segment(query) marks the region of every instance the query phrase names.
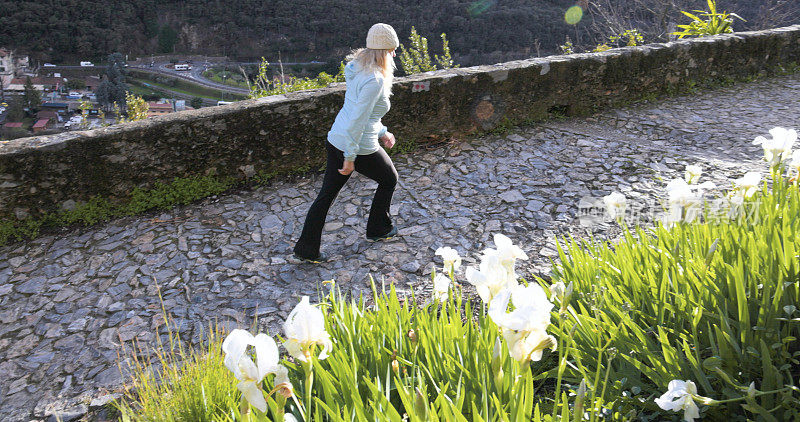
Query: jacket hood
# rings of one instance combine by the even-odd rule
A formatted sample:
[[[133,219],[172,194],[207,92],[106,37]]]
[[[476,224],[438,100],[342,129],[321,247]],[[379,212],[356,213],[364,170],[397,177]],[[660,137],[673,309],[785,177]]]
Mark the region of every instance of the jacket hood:
[[[358,61],[354,60],[345,65],[345,69],[344,73],[346,80],[350,79],[355,76],[360,72],[365,70],[364,66],[362,66]],[[378,70],[371,72],[377,76],[379,72],[377,71]]]
[[[350,79],[351,78],[356,74],[364,68],[361,65],[358,61],[354,60],[346,64],[345,69],[345,75],[346,79]]]

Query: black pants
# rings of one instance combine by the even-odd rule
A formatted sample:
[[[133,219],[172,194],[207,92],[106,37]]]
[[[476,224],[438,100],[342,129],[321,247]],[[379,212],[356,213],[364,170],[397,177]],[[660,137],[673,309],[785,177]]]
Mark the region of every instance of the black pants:
[[[314,258],[319,255],[321,236],[327,214],[330,207],[338,193],[350,177],[340,174],[337,170],[343,167],[344,153],[326,141],[327,157],[327,163],[322,187],[318,196],[309,209],[301,235],[294,248],[294,252],[304,257]],[[398,178],[397,172],[388,154],[381,148],[377,152],[367,155],[358,155],[354,162],[355,170],[365,176],[377,182],[378,186],[373,199],[367,224],[366,233],[367,237],[381,236],[386,234],[394,228],[389,212],[392,197]]]

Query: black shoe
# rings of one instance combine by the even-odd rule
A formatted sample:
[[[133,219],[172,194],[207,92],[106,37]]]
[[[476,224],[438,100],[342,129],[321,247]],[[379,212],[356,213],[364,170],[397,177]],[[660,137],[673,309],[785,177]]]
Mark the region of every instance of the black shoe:
[[[393,227],[387,234],[380,236],[368,236],[367,239],[374,242],[386,240],[388,240],[392,238],[397,235],[398,231],[396,227]]]
[[[303,262],[308,263],[312,263],[316,264],[326,262],[328,261],[328,255],[322,252],[320,252],[318,256],[314,258],[312,258],[304,257],[296,253],[293,254],[293,257]]]

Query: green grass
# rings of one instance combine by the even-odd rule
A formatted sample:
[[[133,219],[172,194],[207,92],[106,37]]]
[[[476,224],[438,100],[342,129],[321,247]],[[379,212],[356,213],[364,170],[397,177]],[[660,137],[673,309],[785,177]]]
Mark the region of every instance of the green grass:
[[[128,89],[131,93],[138,96],[145,97],[155,96],[168,97],[172,95],[167,92],[147,87],[140,85],[142,81],[134,80],[129,80]]]
[[[537,384],[533,377],[554,362],[545,360],[533,366],[533,370],[514,361],[503,351],[494,367],[502,368],[504,375],[497,376],[491,364],[493,350],[499,329],[482,313],[475,319],[471,303],[458,294],[442,305],[438,302],[422,307],[412,300],[400,300],[392,288],[375,290],[371,301],[351,300],[333,292],[322,298],[321,308],[326,312],[326,326],[334,341],[334,349],[326,360],[313,359],[312,403],[305,402],[306,393],[305,372],[299,364],[285,360],[298,401],[288,401],[282,411],[270,410],[269,420],[285,411],[300,417],[307,408],[312,420],[360,420],[401,421],[404,415],[412,421],[438,420],[428,418],[438,414],[441,420],[496,420],[501,414],[516,420],[529,420],[538,409]],[[236,382],[222,363],[220,336],[215,336],[200,352],[186,352],[171,343],[158,353],[155,367],[137,360],[128,392],[115,406],[126,420],[170,421],[175,420],[241,420]],[[271,391],[271,383],[267,380],[262,390]]]
[[[446,302],[421,306],[412,298],[399,299],[393,287],[377,288],[373,285],[372,300],[349,300],[334,293],[324,299],[322,306],[328,309],[327,330],[335,341],[334,349],[328,359],[314,362],[313,420],[401,420],[405,414],[413,421],[429,420],[421,414],[438,415],[443,420],[493,420],[500,415],[518,415],[529,420],[538,399],[534,395],[541,383],[534,383],[534,376],[544,371],[548,361],[534,363],[532,371],[513,360],[503,351],[495,368],[502,368],[504,376],[496,377],[491,363],[493,350],[498,333],[498,327],[458,291]],[[303,379],[300,368],[289,365],[294,378]]]
[[[146,80],[133,78],[128,78],[128,81],[132,84],[147,88],[148,86],[181,93],[189,96],[205,98],[215,100],[222,100],[221,92],[218,96],[213,96],[204,91],[193,90],[177,87],[173,87],[150,80]]]
[[[220,348],[221,342],[218,332],[211,331],[204,347],[199,350],[188,350],[183,347],[180,337],[176,335],[169,329],[169,341],[154,350],[135,349],[130,352],[133,362],[130,368],[133,375],[133,382],[127,386],[122,399],[111,403],[122,421],[200,421],[225,420],[230,412],[236,412],[239,404],[237,395],[236,380],[231,372],[223,365],[224,356]],[[154,356],[155,365],[159,369],[154,369],[146,357]]]
[[[240,88],[249,89],[249,86],[240,73],[236,73],[229,71],[218,71],[212,68],[207,70],[203,72],[203,76],[209,79],[219,83],[236,87]],[[223,79],[222,75],[228,75]]]
[[[574,284],[577,296],[573,307],[554,331],[569,339],[579,369],[565,368],[565,379],[577,382],[598,371],[609,371],[611,380],[625,380],[618,385],[604,386],[613,397],[628,393],[627,410],[642,398],[644,412],[657,410],[651,399],[663,393],[671,379],[695,380],[700,394],[719,400],[741,399],[751,381],[761,391],[777,390],[797,382],[800,352],[798,314],[793,310],[800,298],[800,196],[796,185],[788,185],[780,177],[769,191],[766,187],[758,198],[758,220],[725,221],[721,223],[685,224],[669,229],[662,227],[626,232],[624,240],[613,245],[590,240],[569,240],[560,252],[560,263],[554,267],[554,280]],[[707,415],[717,419],[765,416],[769,414],[780,420],[796,420],[800,414],[800,401],[793,391],[785,390],[779,393],[766,394],[745,402],[740,400],[707,409]],[[614,356],[592,354],[605,343]]]
[[[222,98],[223,94],[221,90],[198,84],[182,78],[159,75],[147,72],[132,70],[129,71],[128,80],[137,80],[137,83],[145,82],[154,86],[182,93],[193,96],[200,96],[217,100]],[[237,94],[226,91],[224,95],[226,99],[245,99],[247,96],[243,94]],[[156,78],[170,79],[171,83],[167,84],[155,81]]]
[[[70,211],[51,212],[39,218],[30,218],[23,220],[0,220],[0,245],[16,240],[21,240],[36,237],[41,231],[65,226],[80,225],[90,225],[116,217],[135,215],[155,209],[169,209],[176,205],[184,205],[208,196],[221,193],[236,185],[236,181],[232,178],[209,175],[174,179],[170,184],[158,183],[151,189],[133,189],[127,197],[115,203],[101,197],[94,197]],[[264,184],[269,178],[263,178]]]
[[[665,392],[671,379],[691,380],[710,402],[699,405],[706,420],[798,420],[800,404],[797,388],[800,322],[796,305],[800,299],[800,192],[797,185],[779,177],[750,201],[759,204],[758,219],[738,219],[625,230],[623,239],[613,244],[591,240],[565,240],[553,272],[553,281],[574,285],[573,295],[560,302],[548,331],[558,337],[558,351],[531,365],[512,361],[504,345],[497,356],[492,352],[500,333],[482,304],[473,305],[456,286],[446,302],[419,303],[414,296],[399,297],[392,286],[373,286],[372,298],[347,298],[334,287],[319,300],[334,347],[326,360],[313,359],[309,367],[285,358],[297,400],[279,404],[271,399],[269,413],[255,415],[257,420],[280,419],[284,410],[299,417],[306,412],[316,421],[374,420],[379,421],[541,421],[616,420],[677,420],[681,415],[660,410],[653,400]],[[159,357],[165,372],[159,385],[147,364],[135,372],[134,388],[118,406],[131,420],[243,420],[239,411],[239,394],[222,365],[218,339],[201,352],[191,355],[169,348],[181,358]],[[265,380],[264,391],[270,391],[270,380]],[[575,396],[582,382],[587,388]],[[550,283],[537,279],[545,288]]]

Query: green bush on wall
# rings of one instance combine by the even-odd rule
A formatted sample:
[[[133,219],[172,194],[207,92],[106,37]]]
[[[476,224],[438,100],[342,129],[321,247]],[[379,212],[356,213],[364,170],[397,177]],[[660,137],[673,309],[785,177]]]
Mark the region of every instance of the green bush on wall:
[[[168,209],[177,205],[184,205],[199,199],[223,192],[237,184],[234,178],[209,175],[183,178],[176,178],[171,184],[158,183],[151,189],[134,189],[126,199],[113,203],[106,198],[94,197],[84,203],[78,204],[73,210],[67,211],[51,212],[39,218],[30,218],[23,220],[0,220],[0,246],[10,241],[36,237],[42,229],[69,226],[77,224],[90,225],[116,217],[136,215],[154,209]],[[264,182],[270,178],[264,178]]]

